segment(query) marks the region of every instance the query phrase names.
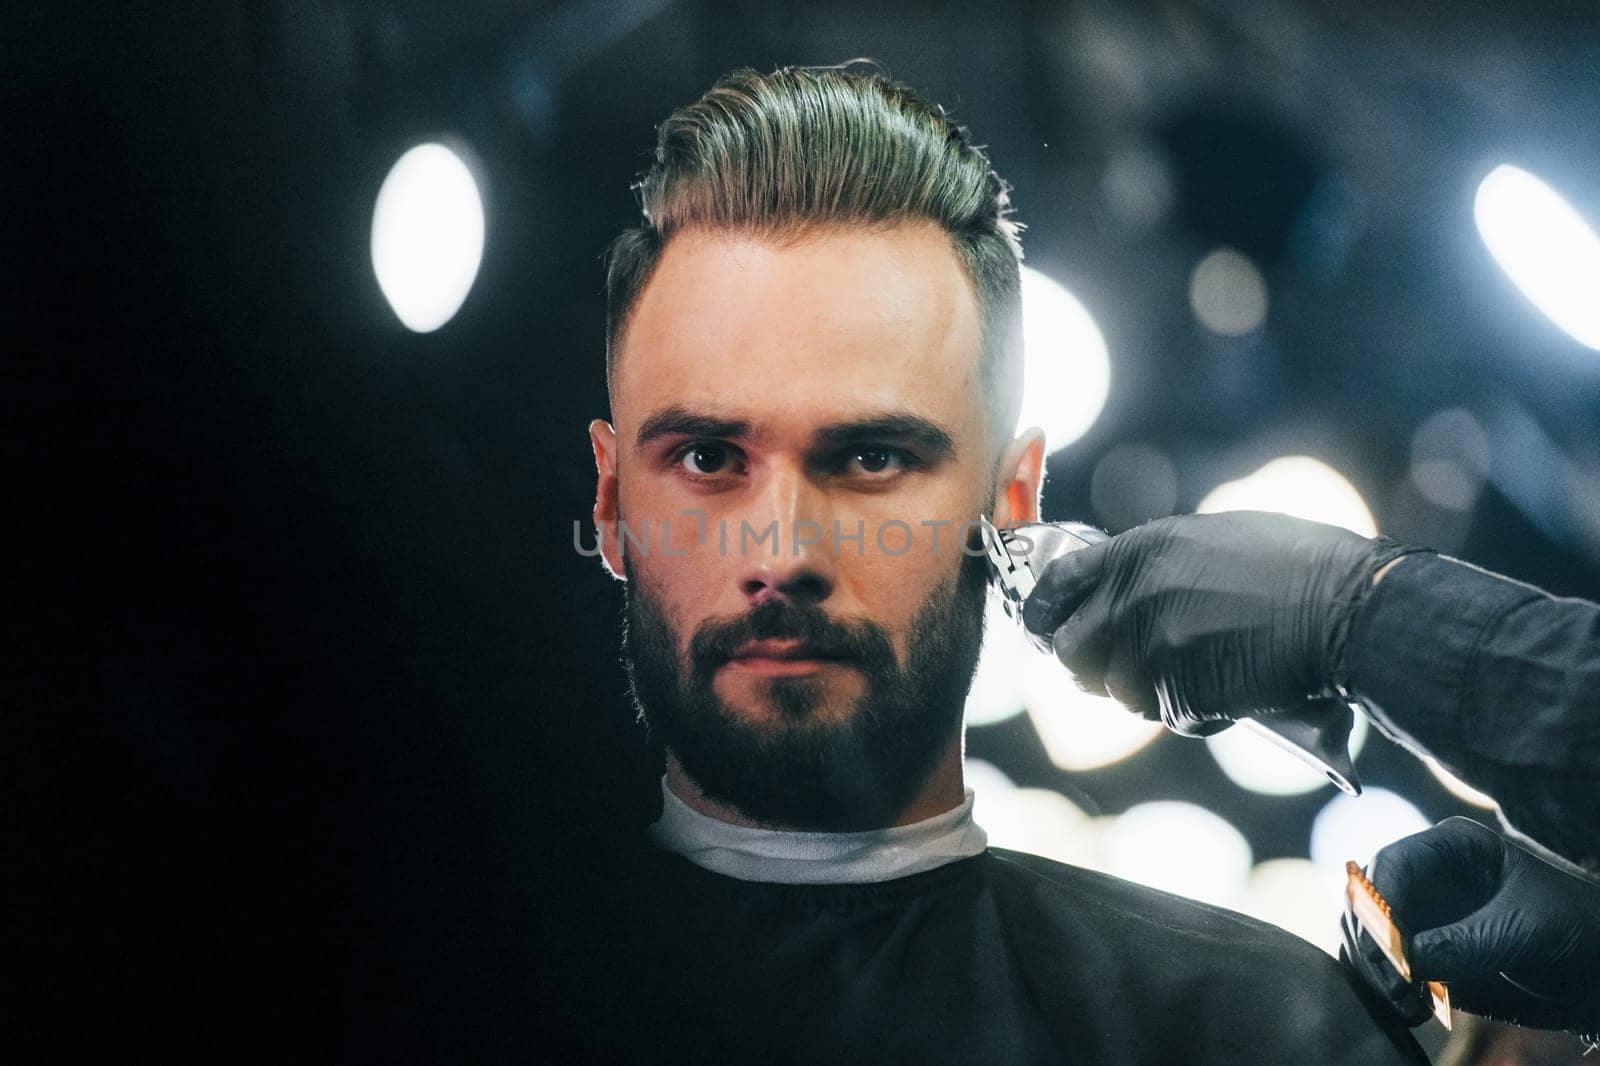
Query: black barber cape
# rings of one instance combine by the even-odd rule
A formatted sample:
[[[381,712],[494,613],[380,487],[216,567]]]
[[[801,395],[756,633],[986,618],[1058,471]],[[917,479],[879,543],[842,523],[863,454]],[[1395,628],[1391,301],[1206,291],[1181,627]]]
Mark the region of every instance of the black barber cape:
[[[1369,1006],[1355,977],[1328,955],[1290,934],[1245,916],[1039,857],[998,849],[895,880],[863,884],[793,885],[745,882],[701,869],[678,856],[642,848],[630,875],[613,878],[589,900],[593,923],[563,986],[573,1045],[561,1061],[740,1063],[1043,1063],[1204,1066],[1427,1063],[1409,1033]]]

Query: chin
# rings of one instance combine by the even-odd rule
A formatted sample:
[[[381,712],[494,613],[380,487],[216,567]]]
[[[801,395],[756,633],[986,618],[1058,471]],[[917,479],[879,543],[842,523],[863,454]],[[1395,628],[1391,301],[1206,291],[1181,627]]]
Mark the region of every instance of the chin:
[[[787,677],[738,677],[718,680],[714,690],[728,713],[748,722],[772,724],[830,724],[847,721],[865,695],[865,685],[819,675]]]

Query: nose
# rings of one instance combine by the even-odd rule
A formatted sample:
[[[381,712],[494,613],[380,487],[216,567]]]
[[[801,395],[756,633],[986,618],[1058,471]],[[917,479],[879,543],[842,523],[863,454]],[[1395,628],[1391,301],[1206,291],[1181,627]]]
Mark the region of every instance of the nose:
[[[830,595],[833,585],[832,578],[804,564],[795,566],[761,565],[748,569],[740,578],[740,589],[753,608],[776,598],[800,605],[814,605],[823,601]]]
[[[826,494],[808,480],[800,470],[774,469],[746,519],[754,531],[748,543],[741,533],[742,558],[737,580],[738,588],[752,608],[775,598],[801,605],[817,605],[831,596],[835,586],[835,572],[833,514]],[[754,537],[770,530],[776,524],[776,539],[757,542]]]

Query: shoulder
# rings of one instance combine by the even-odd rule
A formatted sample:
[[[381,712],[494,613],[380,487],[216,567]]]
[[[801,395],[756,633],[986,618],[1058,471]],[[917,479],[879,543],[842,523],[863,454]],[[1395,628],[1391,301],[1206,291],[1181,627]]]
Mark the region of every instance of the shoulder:
[[[1171,1037],[1239,1051],[1242,1061],[1289,1061],[1306,1054],[1316,1061],[1366,1064],[1427,1062],[1408,1031],[1385,1013],[1350,971],[1316,946],[1277,927],[1233,911],[1025,853],[990,848],[985,879],[1024,968],[1041,981],[1062,980],[1070,973],[1093,973],[1096,987],[1118,1002],[1137,1004],[1153,1026],[1171,1026]]]
[[[1099,919],[1106,934],[1136,940],[1142,939],[1212,941],[1223,937],[1238,950],[1262,950],[1332,963],[1328,956],[1311,944],[1275,926],[1228,909],[1130,882],[1107,874],[1008,849],[989,848],[990,875],[999,890],[1032,894],[1042,901],[1070,902],[1073,912],[1082,919]]]

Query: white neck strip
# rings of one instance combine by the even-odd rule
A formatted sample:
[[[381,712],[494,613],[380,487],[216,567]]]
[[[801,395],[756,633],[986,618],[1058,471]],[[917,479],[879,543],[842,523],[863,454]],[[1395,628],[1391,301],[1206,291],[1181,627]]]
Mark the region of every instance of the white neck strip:
[[[982,853],[987,845],[987,833],[972,820],[974,794],[969,788],[961,805],[945,813],[909,825],[858,832],[837,833],[776,830],[738,826],[707,816],[688,806],[668,788],[662,779],[663,815],[650,829],[650,838],[659,848],[679,854],[699,867],[740,880],[789,884],[861,883],[886,881],[929,870]]]

